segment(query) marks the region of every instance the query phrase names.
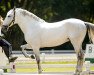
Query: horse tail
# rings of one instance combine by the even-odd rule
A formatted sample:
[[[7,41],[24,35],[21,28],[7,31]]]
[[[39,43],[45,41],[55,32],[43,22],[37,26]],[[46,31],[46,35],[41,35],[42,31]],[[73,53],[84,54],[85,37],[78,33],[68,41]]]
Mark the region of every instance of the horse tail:
[[[87,28],[87,30],[90,42],[93,43],[94,43],[94,24],[88,22],[84,22]]]

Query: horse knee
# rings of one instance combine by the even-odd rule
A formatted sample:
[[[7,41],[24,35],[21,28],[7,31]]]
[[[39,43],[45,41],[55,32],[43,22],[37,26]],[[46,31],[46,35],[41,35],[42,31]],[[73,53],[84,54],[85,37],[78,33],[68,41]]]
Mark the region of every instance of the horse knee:
[[[35,54],[35,59],[36,57],[37,64],[40,64],[40,57]]]
[[[41,63],[40,62],[40,59],[35,59],[37,60],[37,64]]]
[[[78,58],[79,60],[83,60],[84,56],[84,52],[80,51],[78,54]]]

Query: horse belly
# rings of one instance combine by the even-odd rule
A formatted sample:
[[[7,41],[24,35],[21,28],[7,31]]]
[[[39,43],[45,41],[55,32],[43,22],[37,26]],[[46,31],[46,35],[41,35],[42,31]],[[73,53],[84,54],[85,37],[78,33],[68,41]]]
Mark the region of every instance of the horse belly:
[[[62,36],[58,37],[55,36],[52,38],[51,39],[49,35],[47,39],[46,37],[43,41],[42,39],[41,47],[52,47],[60,45],[68,41],[69,41],[67,37],[63,36],[62,38]]]

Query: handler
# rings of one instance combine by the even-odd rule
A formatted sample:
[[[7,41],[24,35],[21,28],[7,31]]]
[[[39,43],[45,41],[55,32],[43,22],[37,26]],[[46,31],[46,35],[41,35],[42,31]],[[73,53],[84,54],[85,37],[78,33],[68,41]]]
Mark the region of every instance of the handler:
[[[3,23],[3,19],[0,15],[0,45],[4,51],[5,55],[6,55],[9,61],[10,62],[14,62],[17,58],[18,57],[13,57],[12,52],[12,48],[11,44],[2,37],[3,35],[1,33],[1,26]],[[3,59],[3,58],[2,57],[2,59]]]

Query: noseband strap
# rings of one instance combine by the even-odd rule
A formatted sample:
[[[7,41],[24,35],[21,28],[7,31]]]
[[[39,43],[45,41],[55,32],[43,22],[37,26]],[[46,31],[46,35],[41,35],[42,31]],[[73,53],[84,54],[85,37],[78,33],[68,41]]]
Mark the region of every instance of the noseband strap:
[[[15,7],[13,8],[14,14],[14,15],[13,19],[9,25],[7,30],[13,25],[14,25],[15,19]],[[13,23],[14,24],[12,24],[12,23]]]

